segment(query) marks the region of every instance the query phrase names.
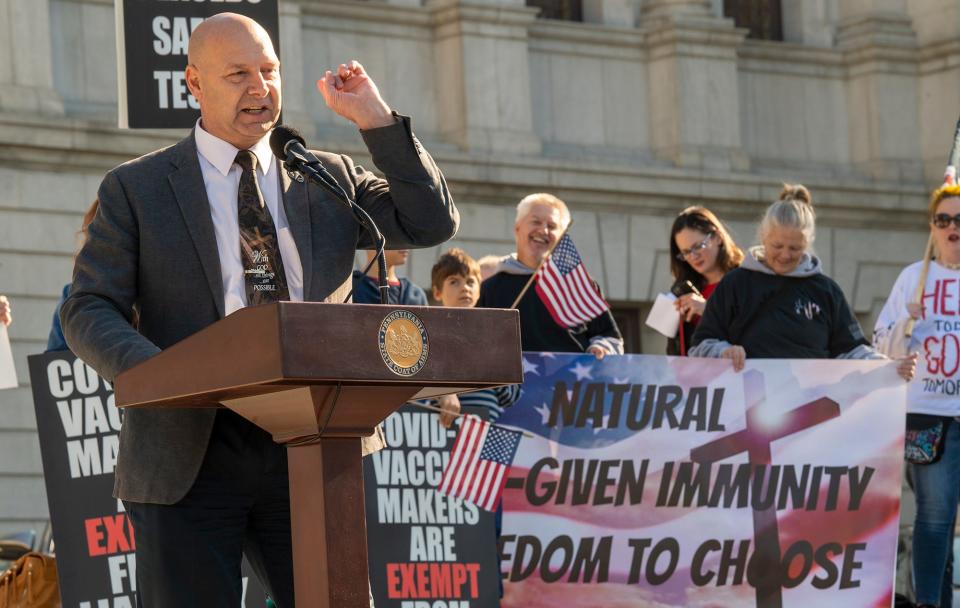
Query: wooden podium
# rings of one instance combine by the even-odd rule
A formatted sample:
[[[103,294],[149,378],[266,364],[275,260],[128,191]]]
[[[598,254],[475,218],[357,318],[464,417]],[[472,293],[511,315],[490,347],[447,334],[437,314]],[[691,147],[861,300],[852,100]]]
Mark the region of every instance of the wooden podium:
[[[272,434],[275,441],[288,445],[295,594],[298,608],[365,608],[369,605],[366,531],[360,440],[373,434],[377,425],[408,400],[522,382],[519,318],[516,310],[281,302],[238,311],[118,376],[114,384],[117,407],[228,407]]]

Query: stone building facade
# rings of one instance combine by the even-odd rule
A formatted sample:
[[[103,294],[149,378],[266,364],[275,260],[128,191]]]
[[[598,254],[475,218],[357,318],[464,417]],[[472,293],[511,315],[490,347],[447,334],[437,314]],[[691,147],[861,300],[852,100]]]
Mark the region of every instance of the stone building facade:
[[[925,241],[925,196],[940,179],[960,105],[960,0],[785,0],[777,2],[783,41],[757,40],[724,15],[724,0],[581,0],[579,22],[543,19],[521,0],[289,0],[281,2],[285,121],[302,129],[311,145],[367,158],[356,130],[327,110],[312,84],[324,68],[354,57],[364,63],[392,107],[413,116],[414,128],[444,170],[462,213],[462,227],[454,243],[477,255],[511,252],[514,205],[527,192],[546,190],[568,201],[576,218],[572,233],[591,270],[613,303],[634,352],[662,352],[663,341],[641,329],[645,307],[669,283],[667,231],[674,215],[687,204],[704,203],[728,221],[741,244],[753,243],[755,221],[785,180],[803,182],[813,191],[820,219],[815,249],[865,322],[869,323],[902,266],[920,257]],[[55,302],[70,273],[79,221],[106,170],[135,156],[176,141],[183,133],[116,129],[116,55],[113,0],[0,0],[0,292],[11,296],[16,316],[11,331],[21,387],[0,393],[0,534],[38,524],[47,513],[25,356],[43,351]],[[441,248],[414,252],[406,273],[426,285],[430,267]]]

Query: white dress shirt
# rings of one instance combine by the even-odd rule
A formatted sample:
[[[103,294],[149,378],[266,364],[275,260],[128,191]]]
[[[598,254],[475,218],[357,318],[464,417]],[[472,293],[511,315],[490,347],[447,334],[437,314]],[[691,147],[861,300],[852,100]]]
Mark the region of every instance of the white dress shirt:
[[[194,131],[199,160],[215,231],[219,256],[224,296],[225,316],[247,305],[246,289],[240,250],[238,207],[238,191],[242,168],[234,162],[239,150],[225,141],[205,131],[198,120]],[[291,301],[303,301],[303,276],[301,260],[290,230],[284,208],[281,203],[279,166],[270,148],[268,134],[250,149],[257,158],[256,176],[263,198],[276,227],[279,246]]]

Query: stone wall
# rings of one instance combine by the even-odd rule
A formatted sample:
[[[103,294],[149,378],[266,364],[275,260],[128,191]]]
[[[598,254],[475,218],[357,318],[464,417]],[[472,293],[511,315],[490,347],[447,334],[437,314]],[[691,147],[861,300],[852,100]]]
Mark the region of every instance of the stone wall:
[[[960,101],[960,0],[806,0],[784,3],[784,42],[751,41],[722,14],[718,0],[584,0],[585,23],[545,22],[519,0],[399,0],[283,1],[281,19],[285,120],[303,129],[312,145],[367,158],[354,128],[328,111],[312,85],[322,68],[356,56],[365,64],[391,105],[413,116],[415,129],[445,171],[464,220],[455,243],[477,256],[511,251],[514,204],[528,192],[546,190],[565,198],[575,213],[574,238],[610,299],[639,310],[669,284],[666,233],[675,213],[687,204],[705,203],[729,221],[740,243],[753,243],[755,221],[785,180],[807,183],[819,205],[817,251],[868,325],[902,266],[918,257],[923,248],[925,192],[940,179]],[[46,510],[25,356],[43,350],[54,304],[70,273],[76,230],[105,170],[135,156],[176,141],[182,133],[117,130],[114,6],[111,0],[0,0],[0,291],[12,297],[16,319],[11,331],[22,386],[0,394],[0,533],[39,524]],[[423,285],[440,247],[414,253],[406,272]],[[662,352],[662,339],[643,333],[643,351]]]

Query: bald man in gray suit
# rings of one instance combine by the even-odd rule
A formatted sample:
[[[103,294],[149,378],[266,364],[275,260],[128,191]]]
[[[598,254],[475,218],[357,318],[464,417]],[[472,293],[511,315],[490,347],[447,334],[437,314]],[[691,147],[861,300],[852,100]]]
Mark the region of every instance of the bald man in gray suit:
[[[201,109],[201,118],[190,135],[177,144],[119,166],[106,175],[99,190],[100,208],[76,262],[72,290],[62,309],[63,328],[70,348],[108,380],[253,301],[260,302],[260,290],[280,293],[292,300],[340,302],[349,294],[355,250],[373,246],[348,209],[319,188],[290,178],[270,152],[267,140],[281,108],[279,63],[267,33],[253,20],[226,12],[203,22],[191,36],[186,80]],[[238,606],[241,597],[240,564],[244,552],[280,608],[294,606],[286,452],[263,431],[228,410],[186,409],[168,410],[130,409],[124,416],[114,495],[123,500],[135,529],[140,606]],[[345,156],[316,152],[351,197],[374,218],[392,248],[432,247],[452,237],[460,221],[441,172],[411,132],[409,119],[392,112],[361,65],[352,61],[324,74],[316,85],[330,109],[357,125],[376,165],[387,178],[378,178]],[[244,251],[244,200],[260,201],[249,209],[265,223],[275,267],[252,287]]]

